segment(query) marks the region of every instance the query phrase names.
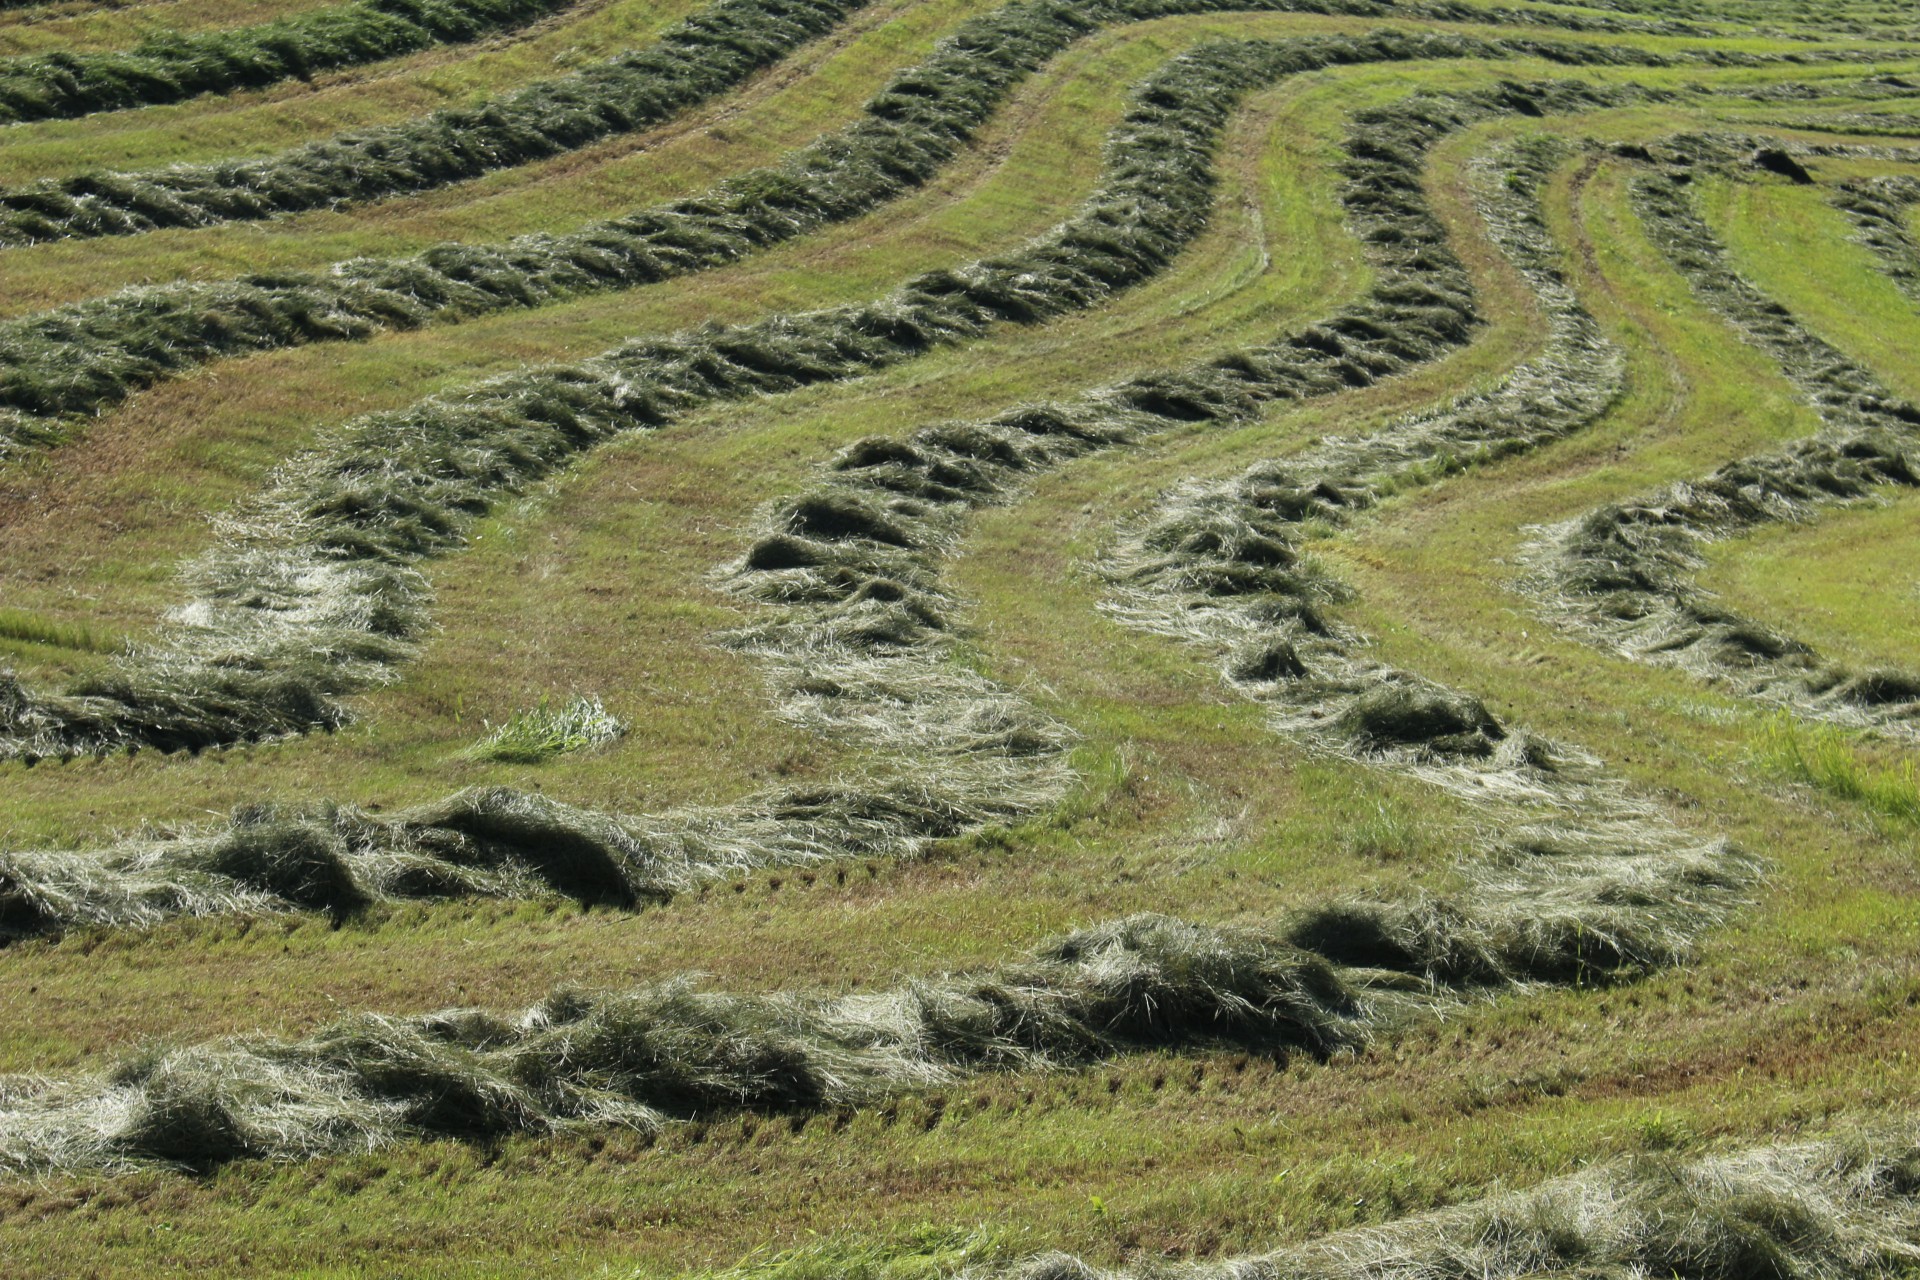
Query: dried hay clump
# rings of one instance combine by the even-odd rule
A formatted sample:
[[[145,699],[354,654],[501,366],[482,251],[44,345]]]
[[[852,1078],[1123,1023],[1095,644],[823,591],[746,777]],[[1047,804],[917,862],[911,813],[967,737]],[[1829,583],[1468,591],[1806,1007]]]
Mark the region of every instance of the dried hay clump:
[[[735,995],[701,990],[685,979],[616,993],[561,991],[512,1019],[461,1009],[403,1019],[360,1014],[296,1042],[253,1037],[140,1053],[100,1078],[0,1088],[0,1168],[29,1172],[158,1162],[199,1169],[247,1157],[293,1159],[430,1136],[481,1140],[589,1123],[655,1129],[669,1119],[743,1107],[794,1112],[852,1105],[986,1070],[1077,1064],[1152,1045],[1216,1042],[1332,1054],[1356,1047],[1368,1008],[1323,960],[1255,931],[1215,929],[1158,916],[1138,916],[1061,937],[1024,962],[984,973],[938,978],[873,995]]]
[[[1620,1280],[1680,1276],[1701,1280],[1831,1280],[1908,1275],[1920,1260],[1920,1139],[1907,1121],[1820,1142],[1778,1144],[1690,1160],[1651,1156],[1609,1163],[1534,1188],[1370,1228],[1343,1231],[1277,1253],[1183,1266],[1171,1273],[1189,1280],[1508,1280],[1549,1276]],[[1057,1253],[1010,1268],[969,1271],[970,1280],[1131,1280],[1146,1273],[1104,1271]]]

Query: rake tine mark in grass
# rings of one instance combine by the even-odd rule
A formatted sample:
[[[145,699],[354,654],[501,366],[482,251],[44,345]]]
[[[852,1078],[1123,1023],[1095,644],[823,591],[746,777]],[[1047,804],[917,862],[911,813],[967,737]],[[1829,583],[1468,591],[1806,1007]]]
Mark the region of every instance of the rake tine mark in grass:
[[[1053,55],[1103,25],[1147,14],[1219,8],[1219,0],[1133,0],[1088,6],[1018,0],[960,25],[927,59],[895,76],[865,107],[861,119],[773,165],[736,176],[708,192],[637,211],[563,235],[528,234],[497,245],[448,244],[409,257],[344,261],[327,271],[139,288],[0,325],[0,458],[58,440],[67,419],[94,413],[163,378],[219,357],[317,342],[365,339],[374,333],[546,304],[592,292],[649,284],[730,263],[818,228],[861,215],[929,180],[953,158],[1021,82]],[[1349,7],[1369,12],[1376,6],[1361,0]]]
[[[1569,1177],[1368,1228],[1343,1231],[1263,1255],[1189,1264],[1177,1272],[1185,1280],[1521,1280],[1528,1277],[1589,1277],[1600,1280],[1685,1276],[1693,1280],[1753,1280],[1761,1276],[1869,1280],[1910,1275],[1920,1256],[1920,1132],[1908,1122],[1862,1129],[1823,1141],[1778,1143],[1688,1160],[1653,1155],[1601,1163]],[[965,1280],[1149,1280],[1163,1271],[1103,1270],[1061,1253],[1014,1265],[968,1269]]]
[[[1234,1044],[1280,1054],[1301,1050],[1322,1057],[1353,1050],[1375,1007],[1322,960],[1262,931],[1212,928],[1163,916],[1140,915],[1060,936],[1021,961],[982,973],[917,980],[894,990],[835,997],[794,993],[738,995],[702,990],[686,979],[610,993],[563,990],[513,1017],[464,1008],[405,1018],[362,1014],[292,1043],[253,1036],[134,1055],[100,1078],[0,1084],[0,1170],[21,1173],[159,1163],[201,1169],[239,1158],[300,1159],[428,1137],[483,1140],[590,1125],[619,1125],[652,1132],[676,1119],[743,1108],[801,1113],[845,1108],[987,1072],[1088,1065],[1119,1053],[1157,1045]]]
[[[1865,501],[1888,489],[1920,485],[1920,409],[1893,397],[1869,372],[1805,329],[1782,307],[1735,273],[1687,194],[1691,176],[1704,165],[1730,168],[1771,154],[1746,138],[1676,138],[1653,154],[1661,163],[1633,181],[1634,203],[1657,244],[1703,302],[1773,360],[1819,414],[1822,431],[1785,447],[1727,464],[1700,480],[1674,484],[1643,497],[1606,506],[1543,532],[1527,549],[1530,583],[1553,619],[1632,659],[1678,666],[1750,697],[1787,706],[1799,714],[1909,733],[1920,710],[1920,673],[1890,669],[1859,671],[1821,657],[1796,639],[1723,608],[1693,582],[1706,543],[1774,523],[1810,519],[1827,507]]]
[[[125,174],[102,173],[0,189],[0,247],[71,237],[129,234],[161,227],[196,227],[423,191],[576,149],[605,137],[654,125],[734,85],[828,31],[858,6],[860,0],[719,0],[666,30],[653,44],[560,78],[534,84],[473,106],[449,108],[407,122],[358,130],[267,157]]]
[[[402,55],[440,44],[466,43],[532,22],[564,8],[573,0],[355,0],[346,4],[247,28],[195,34],[168,33],[151,37],[127,52],[64,53],[0,60],[0,123],[68,117],[151,104],[176,102],[199,95],[262,87],[283,80]]]
[[[1914,238],[1909,220],[1916,204],[1920,204],[1920,180],[1904,174],[1841,182],[1836,188],[1831,199],[1857,226],[1860,240],[1878,255],[1883,270],[1909,300],[1920,304],[1920,246]]]
[[[199,593],[175,642],[47,697],[0,672],[0,756],[65,758],[123,747],[196,750],[334,727],[346,718],[339,696],[385,677],[408,653],[423,616],[421,561],[460,547],[467,527],[501,494],[552,473],[613,435],[662,425],[718,401],[793,389],[884,369],[1007,323],[1034,323],[1094,305],[1158,273],[1205,224],[1211,206],[1211,143],[1240,97],[1255,86],[1318,67],[1419,58],[1532,56],[1594,66],[1664,62],[1658,56],[1588,45],[1386,32],[1269,43],[1216,42],[1175,58],[1147,80],[1109,142],[1103,183],[1071,219],[1013,253],[918,277],[880,301],[636,341],[577,365],[541,368],[345,424],[327,444],[294,460],[190,574]],[[1384,306],[1400,329],[1374,334],[1365,320],[1292,342],[1312,353],[1265,392],[1259,367],[1211,369],[1127,392],[1144,412],[1203,418],[1217,405],[1378,376],[1461,340],[1473,321],[1464,274],[1456,265],[1428,279],[1413,272]],[[1394,173],[1384,188],[1351,199],[1408,215],[1429,247],[1444,238],[1422,206],[1417,182]],[[1444,130],[1444,117],[1412,129]]]

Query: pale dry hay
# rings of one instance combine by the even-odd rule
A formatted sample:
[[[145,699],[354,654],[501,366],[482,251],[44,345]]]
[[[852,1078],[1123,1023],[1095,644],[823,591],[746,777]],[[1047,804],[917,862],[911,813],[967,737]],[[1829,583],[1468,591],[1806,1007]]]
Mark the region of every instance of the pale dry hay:
[[[1548,1276],[1602,1280],[1660,1280],[1680,1274],[1699,1280],[1749,1280],[1769,1276],[1811,1280],[1865,1280],[1909,1274],[1920,1261],[1920,1134],[1910,1119],[1822,1141],[1778,1143],[1689,1159],[1647,1156],[1596,1165],[1572,1176],[1375,1227],[1349,1230],[1263,1255],[1115,1270],[1096,1269],[1064,1254],[1047,1255],[1012,1267],[977,1267],[962,1273],[962,1280],[1513,1280]]]
[[[621,992],[561,991],[512,1017],[459,1009],[403,1018],[361,1014],[294,1041],[246,1036],[135,1054],[104,1075],[64,1081],[0,1078],[0,1170],[27,1173],[161,1163],[203,1169],[238,1158],[294,1159],[370,1149],[417,1136],[490,1140],[581,1125],[622,1125],[652,1132],[674,1119],[748,1107],[797,1113],[845,1108],[991,1071],[1081,1066],[1154,1044],[1232,1043],[1271,1052],[1345,1053],[1360,1043],[1373,1006],[1320,959],[1262,931],[1214,928],[1142,914],[1059,937],[1020,961],[978,973],[921,979],[882,993],[740,995],[702,990],[685,978]]]

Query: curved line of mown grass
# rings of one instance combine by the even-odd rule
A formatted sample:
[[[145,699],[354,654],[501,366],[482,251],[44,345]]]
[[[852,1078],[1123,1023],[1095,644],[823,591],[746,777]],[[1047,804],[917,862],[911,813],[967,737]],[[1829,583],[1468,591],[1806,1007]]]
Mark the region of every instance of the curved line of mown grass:
[[[146,0],[136,4],[49,3],[37,6],[38,12],[0,4],[0,48],[9,57],[61,52],[78,53],[126,49],[150,34],[201,32],[288,18],[330,5],[338,0],[264,0],[264,4],[242,0]]]
[[[1180,150],[1179,128],[1218,128],[1217,108],[1185,104],[1186,123],[1149,141],[1157,106],[1150,92],[1127,129],[1148,152],[1115,158],[1121,177],[1075,219],[1019,256],[914,281],[879,305],[770,319],[757,325],[637,343],[587,363],[508,378],[476,392],[349,425],[323,450],[289,468],[263,515],[276,530],[299,529],[298,543],[273,551],[242,546],[229,568],[210,566],[209,602],[273,599],[274,607],[230,613],[220,642],[252,648],[256,670],[242,676],[228,660],[185,677],[176,660],[83,682],[66,701],[41,701],[13,682],[9,714],[15,755],[69,755],[124,744],[193,749],[339,723],[338,694],[366,682],[368,670],[397,662],[417,621],[415,562],[460,545],[467,525],[499,492],[538,479],[619,430],[656,427],[707,401],[831,381],[899,362],[1008,321],[1030,321],[1081,307],[1154,273],[1204,222],[1207,179]],[[1661,63],[1659,55],[1539,41],[1389,36],[1276,45],[1300,67],[1388,58],[1527,54],[1576,63]],[[256,630],[277,612],[311,608],[339,588],[351,591],[353,605],[321,605],[325,622]],[[285,595],[295,560],[316,584]],[[264,555],[279,558],[277,586],[257,577]],[[1181,174],[1169,190],[1146,172],[1155,163]]]
[[[120,170],[158,170],[172,165],[220,163],[271,155],[355,130],[404,123],[446,106],[492,98],[642,48],[667,29],[703,7],[703,0],[587,0],[549,20],[477,45],[434,48],[400,58],[253,90],[71,119],[21,123],[8,127],[6,148],[0,152],[0,188],[11,189]]]
[[[1914,237],[1912,223],[1913,209],[1920,204],[1920,180],[1903,174],[1848,182],[1831,196],[1833,203],[1855,223],[1860,239],[1880,257],[1885,272],[1908,298],[1920,303],[1920,244]]]
[[[1752,1280],[1756,1277],[1841,1277],[1888,1280],[1910,1274],[1920,1254],[1920,1116],[1909,1113],[1813,1141],[1784,1139],[1693,1159],[1653,1154],[1596,1163],[1524,1190],[1502,1192],[1364,1230],[1344,1230],[1260,1255],[1200,1260],[1181,1271],[1194,1280],[1489,1280],[1552,1276],[1685,1276],[1695,1280]],[[966,1274],[986,1280],[1142,1280],[1160,1271],[1132,1266],[1099,1268],[1057,1251],[1011,1264],[971,1266]],[[834,1251],[828,1244],[754,1266],[754,1277],[804,1276]]]
[[[581,145],[586,140],[632,126],[632,86],[622,84],[621,59],[594,70],[496,99],[483,108],[442,112],[407,124],[338,138],[277,157],[149,173],[99,173],[0,191],[0,245],[82,236],[128,234],[168,225],[194,226],[222,220],[249,219],[341,200],[420,189]],[[1512,19],[1507,10],[1478,10],[1434,0],[1394,7],[1377,0],[1348,0],[1337,6],[1358,14],[1444,21]],[[1525,15],[1529,24],[1608,32],[1618,25],[1546,10]],[[790,21],[803,0],[788,0],[735,27],[760,32],[777,21]],[[775,0],[722,0],[713,11],[718,22],[742,17],[758,3],[773,5]],[[697,19],[665,37],[687,57],[714,52],[687,38]],[[668,60],[654,70],[668,80],[685,71]],[[1322,6],[1305,2],[1299,7],[1313,12]]]
[[[404,55],[438,44],[458,45],[528,24],[562,9],[572,0],[350,0],[345,4],[253,27],[211,33],[155,35],[126,52],[58,53],[0,60],[0,123],[72,117],[266,86],[279,81]]]
[[[641,283],[708,266],[860,211],[926,179],[1011,87],[1012,68],[1031,66],[1096,23],[1127,19],[1138,6],[1070,15],[1027,3],[961,25],[949,46],[906,76],[908,87],[952,100],[903,118],[897,84],[868,104],[865,120],[774,167],[663,209],[639,212],[554,239],[534,236],[495,246],[441,246],[420,258],[343,262],[321,277],[296,273],[151,288],[12,322],[1,339],[9,367],[0,378],[0,405],[24,412],[11,433],[20,441],[59,435],[59,425],[43,419],[94,412],[159,377],[222,354],[364,335],[385,327],[414,325]],[[1151,12],[1218,11],[1214,4],[1154,4]],[[1294,9],[1294,4],[1252,4],[1249,9]],[[1338,4],[1308,7],[1338,12]]]
[[[185,1093],[189,1091],[183,1089],[179,1091],[183,1093],[181,1094],[187,1094]],[[184,1073],[181,1074],[184,1075]]]
[[[1792,637],[1712,604],[1692,582],[1705,542],[1776,522],[1809,518],[1826,508],[1860,501],[1887,488],[1920,486],[1912,451],[1920,438],[1920,409],[1894,397],[1868,371],[1807,330],[1786,309],[1734,272],[1724,248],[1696,211],[1689,190],[1696,169],[1730,162],[1723,146],[1683,141],[1660,155],[1671,168],[1642,175],[1633,185],[1637,203],[1654,239],[1704,303],[1771,360],[1820,417],[1821,432],[1773,451],[1726,464],[1707,477],[1623,503],[1611,504],[1549,532],[1532,553],[1538,589],[1547,594],[1555,618],[1636,659],[1674,664],[1715,679],[1745,696],[1785,703],[1797,712],[1895,730],[1908,729],[1920,703],[1920,673],[1889,669],[1860,671],[1823,658]]]
[[[1265,396],[1308,396],[1342,389],[1359,368],[1384,377],[1465,339],[1472,312],[1464,298],[1411,283],[1448,258],[1438,228],[1419,218],[1417,158],[1435,138],[1487,112],[1594,101],[1591,90],[1531,91],[1521,87],[1508,96],[1467,94],[1464,107],[1380,111],[1354,136],[1374,165],[1353,165],[1355,216],[1379,232],[1398,230],[1398,250],[1384,250],[1389,276],[1369,305],[1277,348],[1245,353],[1186,372],[1128,382],[1074,406],[1043,406],[994,423],[922,431],[912,442],[868,441],[841,459],[841,476],[787,507],[780,533],[759,543],[745,561],[745,589],[798,612],[751,642],[779,662],[782,652],[800,656],[784,680],[808,699],[835,685],[822,704],[825,720],[899,719],[903,751],[928,738],[931,725],[914,725],[917,686],[896,682],[898,665],[940,661],[947,608],[914,557],[939,554],[945,515],[962,513],[1034,468],[1196,419],[1193,386],[1212,385],[1216,419],[1245,414],[1248,401],[1217,398],[1239,378],[1255,404],[1262,396],[1259,368],[1268,368]],[[1516,964],[1530,978],[1636,970],[1671,962],[1680,953],[1660,923],[1677,910],[1694,927],[1713,915],[1713,901],[1741,880],[1736,858],[1718,872],[1691,866],[1683,887],[1668,886],[1664,912],[1651,905],[1632,924],[1600,910],[1567,927],[1557,918],[1535,920],[1524,937],[1505,938],[1509,925],[1471,909],[1424,903],[1405,915],[1345,906],[1321,917],[1316,945],[1325,945],[1325,919],[1374,920],[1374,962],[1397,946],[1397,965],[1457,982],[1511,981]],[[207,910],[256,908],[277,893],[301,905],[351,909],[355,859],[327,846],[409,831],[409,823],[346,815],[314,821],[250,815],[227,838],[154,850],[118,872],[96,871],[103,893],[113,875],[128,875],[123,891],[187,899],[208,892]],[[618,824],[527,800],[455,797],[441,817],[416,819],[417,827],[464,833],[470,812],[508,831],[518,824],[523,845],[541,832],[593,849],[614,884],[642,851],[621,847]],[[970,735],[961,750],[1029,759],[1045,757],[1047,729],[1014,726],[996,709],[996,726],[967,727],[968,700],[983,707],[983,691],[964,689],[930,707]],[[62,889],[59,868],[22,858],[13,864],[13,894],[24,922],[56,920],[66,891],[93,893],[84,879]],[[859,495],[875,488],[914,495],[889,513]],[[874,681],[880,706],[861,711],[859,684]],[[163,888],[167,876],[190,871],[206,882]],[[1556,910],[1574,911],[1566,884],[1555,882]],[[1428,335],[1422,340],[1382,336],[1410,326]],[[1608,867],[1582,871],[1605,881]],[[233,882],[223,892],[208,873]],[[1451,306],[1454,323],[1437,318]]]
[[[1134,17],[1126,6],[1075,13],[1022,1],[960,25],[932,58],[895,76],[864,108],[860,120],[770,167],[740,175],[703,194],[640,210],[557,237],[539,233],[496,245],[444,245],[415,258],[353,259],[317,276],[299,273],[154,287],[16,320],[0,328],[0,408],[18,411],[9,431],[15,450],[59,438],[62,418],[94,413],[165,376],[225,356],[321,341],[357,340],[389,328],[410,328],[646,284],[728,263],[829,224],[853,218],[931,180],[1039,65],[1102,24]],[[1218,10],[1219,2],[1184,4],[1152,4],[1154,11]]]
[[[259,827],[251,837],[242,837],[239,844],[233,847],[237,850],[242,846],[254,846],[261,841],[266,841],[273,842],[273,829],[270,827]],[[1276,56],[1280,59],[1277,62],[1277,67],[1284,67],[1286,64],[1286,59],[1296,56],[1296,51],[1287,44],[1277,44],[1277,46],[1271,46],[1271,54],[1268,56]],[[1235,85],[1235,81],[1229,77],[1229,81],[1226,81],[1218,87],[1225,92],[1225,99],[1230,100],[1240,92]],[[1157,88],[1152,84],[1148,84],[1144,90],[1144,102],[1151,102],[1156,98],[1156,94],[1164,94],[1164,88]],[[621,852],[615,847],[611,854],[613,862],[632,862],[634,858],[625,852]],[[307,877],[307,871],[301,871],[298,868],[301,864],[300,860],[296,860],[296,864],[290,864],[289,873],[298,879],[298,877]],[[1131,136],[1138,136],[1139,125],[1134,125],[1133,130],[1124,129],[1118,134],[1119,138],[1127,138],[1131,133]],[[1355,54],[1372,47],[1366,42],[1357,42],[1350,47]],[[1176,62],[1173,68],[1173,81],[1170,83],[1180,83],[1178,78],[1185,69]],[[1402,175],[1398,180],[1404,184],[1410,180],[1413,182],[1413,187],[1417,193],[1417,175]],[[1198,188],[1192,188],[1192,197],[1201,199],[1204,194],[1204,186],[1198,186]],[[212,852],[207,852],[207,858],[213,858],[213,862],[219,862],[220,858],[225,858],[225,853],[220,856],[215,856],[216,849]],[[1415,44],[1415,46],[1402,46],[1402,52],[1408,52],[1417,48],[1426,48],[1420,44]],[[1116,143],[1116,154],[1127,154],[1129,149]],[[1189,68],[1195,65],[1194,60],[1194,56],[1188,56],[1188,58],[1183,59]],[[22,908],[31,908],[31,898],[25,902],[19,902],[18,906]],[[190,862],[195,862],[200,859],[200,854],[191,854],[187,857]],[[1329,48],[1329,52],[1338,48],[1342,48],[1339,42],[1335,42]],[[405,833],[405,821],[401,821],[401,827],[396,830],[400,833]],[[569,820],[562,816],[554,820],[564,824]],[[1360,320],[1365,324],[1377,324],[1377,320]],[[1384,159],[1376,162],[1384,165],[1391,162]],[[236,851],[235,857],[244,859],[244,854],[239,854]],[[323,890],[325,885],[321,885],[321,881],[315,881],[315,885],[320,885]],[[212,898],[219,898],[219,892],[215,892]],[[327,839],[338,839],[338,837],[326,837],[323,842]],[[1098,207],[1098,203],[1094,203],[1093,207]],[[304,894],[310,898],[312,894]],[[1162,77],[1165,82],[1166,77]],[[315,892],[319,892],[318,888]],[[1204,63],[1199,64],[1204,66]],[[1219,110],[1219,107],[1214,108]],[[1408,199],[1411,200],[1411,195]],[[254,826],[257,827],[257,822]],[[260,847],[265,849],[265,846]],[[338,880],[338,877],[333,878]],[[323,877],[323,880],[327,877]]]
[[[1330,175],[1306,189],[1246,171],[1295,149],[1286,139],[1310,136],[1316,156],[1334,147],[1350,107],[1311,81],[1266,92],[1235,117],[1226,151],[1228,193],[1208,233],[1126,309],[1100,308],[1038,332],[1009,330],[983,340],[978,357],[958,348],[845,389],[827,388],[701,417],[657,439],[629,442],[547,500],[509,504],[477,529],[473,548],[435,573],[441,634],[401,683],[372,697],[354,734],[232,757],[218,774],[152,757],[94,770],[87,787],[101,808],[85,828],[126,828],[140,813],[169,810],[177,797],[150,796],[137,811],[124,787],[136,777],[215,781],[222,797],[197,802],[222,806],[286,789],[289,770],[317,780],[293,785],[306,793],[344,775],[357,778],[356,794],[395,807],[446,791],[445,744],[469,736],[455,714],[494,716],[538,699],[542,684],[617,693],[608,705],[650,728],[624,740],[616,756],[546,767],[546,789],[604,806],[665,806],[778,781],[769,766],[784,754],[808,760],[800,776],[832,776],[836,751],[813,746],[799,730],[752,732],[763,706],[746,662],[708,653],[689,633],[723,625],[716,603],[702,587],[712,548],[682,523],[735,525],[798,464],[786,432],[836,402],[831,438],[864,421],[877,430],[893,415],[932,416],[1079,376],[1110,376],[1156,351],[1159,337],[1177,331],[1199,341],[1212,315],[1224,327],[1340,302],[1298,282],[1277,298],[1260,285],[1264,263],[1289,280],[1302,235],[1342,243]],[[984,142],[995,161],[975,178],[944,182],[878,225],[854,225],[824,250],[795,247],[763,271],[715,286],[732,299],[802,297],[822,278],[834,281],[835,298],[860,299],[908,270],[1017,243],[1068,213],[1097,177],[1098,141],[1163,42],[1179,46],[1216,28],[1183,26],[1072,64],[1077,90],[1024,107]],[[53,840],[77,793],[49,771],[12,773],[37,831],[22,842]],[[549,528],[605,571],[576,569],[543,584],[510,569],[524,531],[544,546]],[[1459,67],[1387,67],[1337,77],[1374,87],[1357,101],[1402,94],[1405,77],[1460,79]],[[466,609],[487,599],[485,627],[504,628],[509,645],[471,644],[482,632]],[[520,782],[503,770],[455,769],[473,782]],[[1270,252],[1238,250],[1237,233],[1251,225]],[[1045,202],[1021,199],[1032,182],[1057,178]],[[654,673],[646,686],[631,684],[634,662]],[[705,476],[693,490],[668,475]],[[355,383],[373,380],[349,366],[342,375]],[[822,427],[798,427],[801,440],[821,436]],[[158,607],[142,600],[135,613],[151,617]],[[1295,122],[1274,132],[1274,111]],[[571,637],[549,651],[544,635]],[[1063,145],[1087,164],[1056,155]],[[637,600],[654,605],[634,619]]]
[[[858,6],[857,0],[715,0],[711,5],[663,32],[653,44],[562,78],[540,82],[472,107],[449,108],[409,122],[352,132],[271,157],[132,175],[106,173],[0,191],[0,245],[20,246],[72,236],[127,234],[158,227],[204,225],[420,191],[579,148],[593,141],[655,123],[725,90],[836,25]]]

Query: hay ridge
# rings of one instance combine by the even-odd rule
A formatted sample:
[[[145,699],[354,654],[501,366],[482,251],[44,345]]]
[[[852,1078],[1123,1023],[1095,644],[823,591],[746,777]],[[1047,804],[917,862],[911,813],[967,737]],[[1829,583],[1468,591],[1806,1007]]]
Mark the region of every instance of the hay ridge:
[[[1418,58],[1536,56],[1585,66],[1662,60],[1592,45],[1387,33],[1268,42],[1212,42],[1175,58],[1146,80],[1109,140],[1103,183],[1070,220],[1014,252],[918,277],[879,301],[635,341],[582,363],[531,370],[343,425],[324,445],[291,461],[189,573],[199,598],[178,613],[175,641],[55,695],[39,694],[0,674],[0,754],[32,759],[145,747],[197,750],[333,727],[345,719],[339,696],[383,678],[407,655],[426,591],[419,563],[462,546],[466,529],[499,496],[556,471],[610,436],[659,426],[718,401],[803,387],[888,367],[1009,323],[1034,323],[1094,305],[1156,274],[1204,227],[1211,205],[1211,140],[1250,89],[1317,67]],[[1193,419],[1260,399],[1374,378],[1461,340],[1472,316],[1458,264],[1430,276],[1410,272],[1377,310],[1292,342],[1307,355],[1234,369],[1218,366],[1127,386],[1128,407],[1152,418]],[[1420,205],[1417,179],[1386,165],[1378,189],[1351,197],[1418,234],[1409,262],[1444,238]],[[1407,146],[1448,127],[1445,113],[1402,122],[1380,147]],[[1540,109],[1534,92],[1517,88],[1476,110]],[[1596,100],[1565,88],[1561,109]],[[1354,163],[1381,168],[1367,152]]]
[[[1824,657],[1774,626],[1727,611],[1693,582],[1707,543],[1774,523],[1813,519],[1824,509],[1871,500],[1886,489],[1920,486],[1920,409],[1892,395],[1870,372],[1806,330],[1788,311],[1734,272],[1722,247],[1696,211],[1689,193],[1691,176],[1707,166],[1726,171],[1758,162],[1751,138],[1677,137],[1649,155],[1652,162],[1633,184],[1634,201],[1658,245],[1705,303],[1772,359],[1821,418],[1819,434],[1721,466],[1708,476],[1605,507],[1539,532],[1526,551],[1530,587],[1553,620],[1628,658],[1680,667],[1745,696],[1788,707],[1798,714],[1911,735],[1920,716],[1920,671],[1855,669]]]
[[[18,1174],[157,1163],[200,1170],[241,1158],[301,1159],[427,1137],[479,1140],[609,1123],[650,1132],[681,1118],[745,1108],[791,1113],[841,1109],[984,1072],[1076,1067],[1156,1044],[1233,1044],[1271,1053],[1343,1054],[1357,1046],[1372,1005],[1324,961],[1264,931],[1208,927],[1164,916],[1140,915],[1063,934],[1016,963],[983,972],[921,979],[889,991],[838,996],[791,993],[740,995],[704,990],[685,978],[618,992],[559,991],[513,1016],[460,1008],[406,1018],[361,1013],[294,1042],[251,1036],[134,1053],[101,1076],[63,1081],[0,1081],[0,1171]]]
[[[0,123],[61,118],[185,100],[197,96],[264,87],[284,80],[399,56],[441,44],[461,44],[526,25],[566,8],[573,0],[351,0],[347,3],[249,27],[190,34],[171,32],[149,37],[130,50],[82,54],[67,53],[0,59]]]
[[[409,121],[358,129],[262,158],[184,165],[137,173],[103,172],[0,189],[0,249],[60,239],[132,234],[160,227],[197,227],[418,192],[571,151],[608,136],[656,124],[726,89],[831,29],[856,7],[859,0],[714,0],[708,7],[669,27],[652,43],[572,73],[462,107],[446,108]]]

